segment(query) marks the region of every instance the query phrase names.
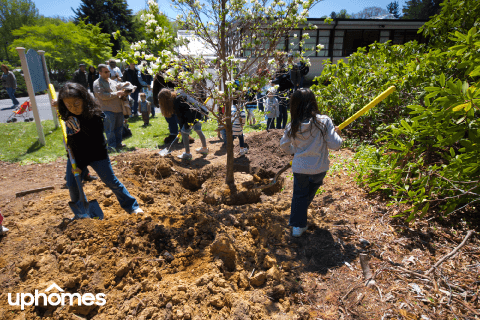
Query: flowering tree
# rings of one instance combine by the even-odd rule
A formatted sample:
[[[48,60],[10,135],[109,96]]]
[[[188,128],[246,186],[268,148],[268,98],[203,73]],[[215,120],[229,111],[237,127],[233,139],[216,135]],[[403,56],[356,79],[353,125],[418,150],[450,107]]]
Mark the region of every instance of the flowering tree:
[[[194,30],[196,35],[208,48],[213,53],[211,58],[200,55],[183,53],[178,50],[165,50],[155,53],[148,53],[148,41],[141,41],[132,45],[136,55],[149,61],[149,72],[162,72],[166,80],[176,83],[177,87],[198,100],[203,96],[210,97],[214,103],[208,107],[210,114],[227,131],[227,161],[226,184],[234,183],[233,166],[233,143],[231,105],[234,100],[242,102],[247,94],[260,89],[268,82],[272,70],[277,69],[279,59],[272,59],[279,44],[292,29],[304,25],[311,29],[315,27],[307,24],[308,10],[319,0],[259,0],[211,0],[207,1],[191,0],[173,0],[176,8],[180,13],[177,17],[185,29]],[[164,35],[163,29],[159,29],[153,16],[148,14],[145,22],[147,33],[152,34],[151,39],[161,39]],[[155,1],[149,0],[149,12],[158,12],[158,6]],[[176,49],[186,44],[188,40],[184,38],[175,38]],[[304,46],[307,35],[300,41],[299,48],[313,50]],[[302,52],[295,52],[298,57],[302,56]],[[305,61],[308,66],[310,62],[305,57]]]

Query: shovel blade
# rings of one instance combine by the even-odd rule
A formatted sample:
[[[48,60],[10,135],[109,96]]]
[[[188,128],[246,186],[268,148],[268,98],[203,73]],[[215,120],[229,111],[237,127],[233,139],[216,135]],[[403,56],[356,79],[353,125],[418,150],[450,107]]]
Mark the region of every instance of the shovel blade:
[[[71,209],[74,213],[74,219],[96,218],[100,220],[103,220],[104,216],[103,212],[100,207],[97,201],[95,200],[91,200],[93,201],[90,201],[85,205],[83,201],[73,202],[69,202],[69,205]]]
[[[159,155],[163,157],[168,155],[169,154],[171,153],[169,151],[166,147],[165,149],[162,149],[159,153]]]

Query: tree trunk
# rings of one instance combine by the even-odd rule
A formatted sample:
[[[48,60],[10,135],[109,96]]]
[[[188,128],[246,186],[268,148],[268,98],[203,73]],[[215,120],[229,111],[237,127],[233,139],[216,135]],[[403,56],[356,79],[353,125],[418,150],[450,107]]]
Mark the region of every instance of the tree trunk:
[[[225,126],[227,137],[227,157],[226,174],[225,183],[230,184],[234,183],[234,175],[233,166],[234,162],[233,141],[232,131],[231,110],[231,99],[230,95],[227,95],[226,88],[225,84],[227,80],[227,67],[225,63],[221,68],[222,72],[222,79],[224,95],[225,113]],[[225,30],[226,26],[226,0],[222,0],[221,6],[221,12],[222,16],[220,32],[220,48],[219,52],[221,61],[225,61],[227,56],[226,38],[226,34]]]

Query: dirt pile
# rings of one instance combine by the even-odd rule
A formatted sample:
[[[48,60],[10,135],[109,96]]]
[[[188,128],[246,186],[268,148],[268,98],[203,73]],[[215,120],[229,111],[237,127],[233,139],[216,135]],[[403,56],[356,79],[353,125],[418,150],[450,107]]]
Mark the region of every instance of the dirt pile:
[[[428,303],[404,307],[406,284],[398,281],[392,284],[391,271],[385,270],[388,261],[408,266],[408,261],[420,262],[411,256],[422,256],[424,261],[435,260],[434,251],[420,250],[423,242],[410,241],[385,221],[399,209],[367,197],[366,193],[356,187],[351,176],[342,170],[332,169],[309,211],[309,230],[299,239],[292,238],[288,226],[292,186],[291,180],[287,178],[281,188],[269,194],[244,187],[243,182],[264,183],[291,158],[277,148],[282,132],[273,130],[268,133],[250,134],[246,140],[250,147],[250,153],[235,158],[236,191],[224,185],[225,156],[218,156],[213,143],[209,156],[195,156],[191,162],[177,160],[177,150],[172,156],[161,158],[156,151],[140,151],[120,155],[112,159],[114,171],[145,211],[144,215],[132,216],[123,211],[111,191],[100,181],[86,182],[85,189],[88,199],[97,199],[106,215],[103,221],[92,220],[68,221],[72,214],[68,206],[68,190],[60,188],[19,198],[1,198],[0,207],[11,232],[0,240],[0,319],[93,319],[97,320],[136,319],[243,319],[336,319],[356,314],[358,319],[380,319],[384,314],[399,315],[394,311],[402,308],[420,316],[424,309],[434,313],[439,311]],[[106,293],[106,305],[26,306],[22,312],[19,306],[9,306],[7,293],[30,293],[48,288],[54,282],[67,293],[92,294]],[[370,253],[372,270],[381,270],[376,279],[381,291],[389,296],[379,296],[376,289],[364,288],[358,253]],[[348,151],[332,153],[332,162],[341,164],[352,157]],[[478,273],[473,269],[463,268],[463,275],[474,283]],[[475,263],[475,253],[464,258],[457,268]],[[61,175],[51,182],[60,186],[64,181]],[[421,240],[428,243],[434,236]]]

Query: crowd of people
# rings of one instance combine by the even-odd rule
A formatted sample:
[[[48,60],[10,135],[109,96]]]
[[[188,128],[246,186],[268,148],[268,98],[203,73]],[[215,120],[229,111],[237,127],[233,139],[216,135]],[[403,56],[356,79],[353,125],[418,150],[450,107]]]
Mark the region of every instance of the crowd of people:
[[[159,107],[168,124],[170,134],[163,143],[171,143],[180,133],[185,151],[178,157],[183,160],[192,160],[190,148],[192,129],[197,133],[201,141],[201,147],[195,151],[205,156],[209,151],[205,136],[202,131],[202,122],[209,111],[202,103],[181,90],[175,89],[175,84],[164,80],[161,71],[155,77],[151,88],[151,78],[147,78],[133,62],[123,73],[116,65],[115,60],[110,60],[108,64],[99,64],[96,69],[91,65],[87,73],[85,65],[81,63],[72,80],[59,90],[58,101],[51,102],[67,125],[68,145],[77,161],[77,169],[73,170],[69,159],[66,166],[66,180],[72,202],[79,201],[80,194],[74,179],[75,172],[87,179],[89,165],[95,170],[100,178],[115,194],[122,208],[129,213],[143,212],[136,200],[116,177],[112,169],[108,155],[109,151],[123,149],[122,134],[126,118],[138,116],[140,111],[145,126],[149,125],[149,118],[155,107]],[[244,155],[249,151],[245,144],[243,130],[244,124],[256,125],[253,111],[257,108],[265,113],[267,129],[284,129],[284,134],[279,144],[285,152],[293,155],[292,168],[294,176],[294,187],[289,224],[292,228],[292,235],[299,238],[307,228],[307,209],[318,189],[322,184],[329,166],[328,149],[339,149],[342,142],[340,131],[328,116],[320,114],[315,95],[311,90],[303,88],[303,79],[309,68],[299,62],[293,64],[293,55],[288,55],[288,62],[284,62],[285,55],[279,54],[277,58],[280,66],[266,87],[257,92],[249,91],[243,101],[235,100],[232,105],[233,138],[238,138],[240,146],[240,155]],[[221,129],[220,134],[226,147],[226,130]],[[291,114],[291,121],[287,126],[288,108]],[[152,99],[147,102],[147,94],[150,90]]]

